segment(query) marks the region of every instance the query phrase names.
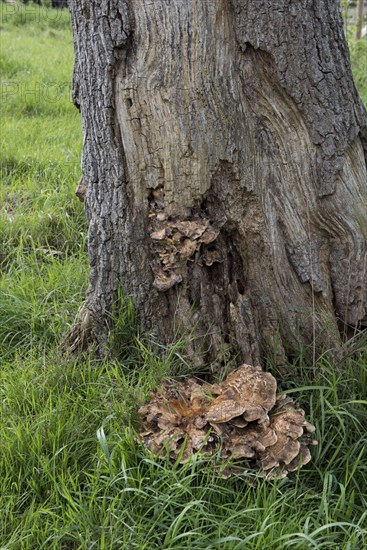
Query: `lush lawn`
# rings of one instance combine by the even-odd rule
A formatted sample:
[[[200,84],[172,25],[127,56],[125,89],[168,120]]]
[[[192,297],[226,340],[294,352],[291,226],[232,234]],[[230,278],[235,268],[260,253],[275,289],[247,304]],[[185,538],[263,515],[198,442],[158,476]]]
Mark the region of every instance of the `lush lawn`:
[[[185,376],[190,370],[181,357],[179,345],[162,351],[136,332],[134,310],[125,302],[110,344],[119,350],[116,358],[100,363],[87,356],[74,361],[61,356],[57,345],[73,319],[86,291],[88,267],[85,245],[86,230],[83,209],[73,193],[80,174],[81,129],[79,115],[69,100],[73,55],[68,13],[54,13],[27,7],[27,14],[7,5],[1,19],[1,135],[0,156],[2,183],[0,190],[0,388],[2,412],[0,419],[0,549],[113,549],[120,550],[185,549],[330,549],[361,550],[367,546],[367,351],[362,342],[352,356],[349,344],[343,361],[331,365],[325,357],[311,367],[300,358],[296,366],[299,376],[296,384],[293,379],[296,365],[289,365],[288,375],[269,368],[282,382],[281,390],[289,392],[306,408],[309,419],[317,426],[318,447],[313,449],[313,461],[299,472],[277,482],[220,478],[213,473],[213,461],[198,457],[183,467],[158,461],[142,449],[134,437],[137,406],[165,376]],[[353,47],[353,62],[366,101],[367,93],[362,46]]]

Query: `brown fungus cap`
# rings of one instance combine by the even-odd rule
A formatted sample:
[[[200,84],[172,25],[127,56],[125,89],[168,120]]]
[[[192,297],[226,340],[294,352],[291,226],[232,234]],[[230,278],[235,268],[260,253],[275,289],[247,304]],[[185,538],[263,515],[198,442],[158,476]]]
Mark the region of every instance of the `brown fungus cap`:
[[[275,378],[269,373],[263,372],[260,367],[253,367],[248,365],[244,365],[229,374],[227,378],[221,385],[221,394],[212,403],[207,413],[206,418],[209,423],[216,423],[227,422],[235,418],[242,416],[246,422],[267,420],[269,411],[274,407],[276,400],[276,391],[277,387]]]
[[[152,452],[162,457],[168,453],[171,459],[184,463],[194,454],[198,452],[208,456],[219,450],[224,462],[230,459],[235,461],[236,467],[226,466],[222,472],[223,478],[233,474],[238,475],[252,469],[256,470],[258,475],[270,479],[281,478],[310,461],[311,455],[308,446],[317,443],[310,438],[315,428],[305,418],[304,412],[296,407],[292,400],[284,396],[276,396],[276,381],[270,373],[263,372],[261,368],[247,365],[243,365],[230,373],[224,382],[212,385],[193,378],[180,382],[165,381],[160,391],[152,392],[150,402],[139,409],[143,424],[140,436],[144,445]]]

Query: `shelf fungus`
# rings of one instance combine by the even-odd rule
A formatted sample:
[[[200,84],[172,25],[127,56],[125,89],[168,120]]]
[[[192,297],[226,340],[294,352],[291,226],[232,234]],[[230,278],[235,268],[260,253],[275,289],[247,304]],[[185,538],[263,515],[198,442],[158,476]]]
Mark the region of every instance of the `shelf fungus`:
[[[208,248],[218,237],[220,228],[211,223],[209,219],[196,215],[187,220],[169,216],[161,211],[152,211],[150,215],[150,232],[151,246],[154,258],[151,265],[154,275],[154,287],[161,291],[165,291],[182,281],[185,275],[188,261],[193,258],[198,251],[202,249],[202,263],[209,266],[216,262],[223,261],[221,253],[213,248]]]
[[[140,436],[143,443],[154,454],[165,456],[168,452],[171,459],[184,463],[194,454],[198,452],[209,457],[218,451],[225,465],[222,473],[224,477],[243,474],[254,469],[259,476],[274,479],[283,478],[290,472],[308,463],[312,458],[308,446],[318,444],[311,436],[315,429],[305,418],[304,411],[297,408],[293,400],[282,395],[276,396],[277,387],[275,378],[269,373],[263,372],[261,367],[243,365],[228,375],[224,382],[211,385],[194,378],[181,382],[165,381],[160,391],[152,392],[150,402],[139,409],[142,425]]]

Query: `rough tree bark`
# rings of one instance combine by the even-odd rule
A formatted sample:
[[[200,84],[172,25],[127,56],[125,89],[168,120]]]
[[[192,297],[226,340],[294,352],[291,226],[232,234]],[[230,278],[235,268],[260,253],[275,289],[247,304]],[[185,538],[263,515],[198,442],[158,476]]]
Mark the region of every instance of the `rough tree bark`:
[[[70,0],[75,44],[74,101],[81,111],[84,136],[82,164],[86,211],[89,223],[90,288],[76,325],[67,339],[72,350],[97,339],[101,346],[119,286],[133,297],[144,329],[155,332],[161,341],[170,342],[181,333],[193,335],[188,348],[195,363],[236,355],[238,359],[255,365],[269,353],[281,363],[302,344],[314,342],[318,349],[338,346],[341,328],[367,325],[367,175],[366,170],[367,116],[352,79],[349,58],[338,0]]]

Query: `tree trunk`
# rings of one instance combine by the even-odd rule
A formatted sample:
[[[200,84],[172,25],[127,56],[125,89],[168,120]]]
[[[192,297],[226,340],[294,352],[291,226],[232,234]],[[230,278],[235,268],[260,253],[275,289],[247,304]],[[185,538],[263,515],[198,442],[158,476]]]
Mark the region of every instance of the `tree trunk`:
[[[78,321],[67,341],[72,349],[97,339],[101,346],[118,288],[122,286],[139,309],[142,329],[154,332],[164,344],[182,335],[189,336],[188,351],[194,363],[227,361],[230,356],[254,364],[270,354],[281,365],[287,356],[312,342],[317,350],[339,346],[342,327],[353,329],[367,323],[367,190],[366,157],[367,115],[353,82],[338,0],[114,0],[70,0],[75,44],[74,103],[81,108],[84,137],[82,168],[86,188],[85,203],[89,224],[90,287]]]

